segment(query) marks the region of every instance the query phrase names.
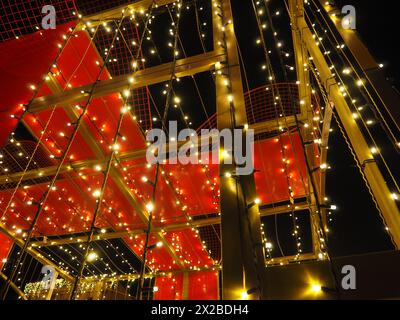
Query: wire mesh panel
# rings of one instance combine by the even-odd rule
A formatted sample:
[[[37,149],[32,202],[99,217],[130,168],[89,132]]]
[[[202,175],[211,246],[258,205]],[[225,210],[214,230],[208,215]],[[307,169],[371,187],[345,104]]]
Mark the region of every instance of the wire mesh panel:
[[[137,54],[137,45],[139,41],[139,34],[138,29],[132,19],[126,18],[122,24],[119,31],[119,35],[112,51],[112,58],[108,66],[109,73],[113,76],[125,75],[132,72],[132,63]],[[150,110],[149,95],[147,87],[131,90],[131,94],[127,102],[132,108],[142,129],[147,130],[151,128],[152,124],[152,119]],[[125,0],[76,0],[75,2],[80,14],[85,15],[89,15],[120,6],[131,3],[133,1]],[[105,49],[110,46],[113,38],[113,31],[118,27],[118,22],[110,22],[98,30],[96,37],[94,41],[100,53],[104,57],[106,54]],[[139,57],[141,60],[142,56],[140,53]]]
[[[57,24],[62,24],[75,19],[76,9],[74,0],[2,0],[0,4],[2,15],[0,22],[0,42],[17,38],[23,35],[29,34],[39,30],[42,28],[41,24],[43,17],[47,14],[42,14],[42,8],[47,5],[53,5],[56,11],[56,20]]]
[[[270,85],[257,88],[250,91],[245,94],[246,110],[249,124],[252,124],[276,119],[280,117],[288,116],[300,113],[299,103],[292,103],[298,101],[298,88],[296,84],[284,83],[281,83],[271,86]]]
[[[140,64],[142,57],[142,53],[138,53],[139,33],[138,29],[134,22],[129,18],[126,17],[119,29],[119,32],[110,56],[111,58],[108,64],[108,70],[113,77],[132,73],[133,62]],[[132,108],[142,129],[145,130],[150,129],[152,125],[152,118],[151,118],[149,93],[147,87],[142,87],[137,89],[131,90],[131,94],[127,102]],[[113,39],[114,31],[118,27],[118,23],[114,22],[111,22],[106,25],[101,26],[97,32],[94,41],[99,52],[104,58],[107,54],[107,50],[111,45]],[[133,61],[137,59],[140,61]]]
[[[100,12],[109,9],[126,4],[131,3],[133,2],[129,0],[75,0],[75,2],[80,14],[84,15],[88,15]]]
[[[259,87],[245,93],[245,102],[247,118],[249,124],[253,124],[271,120],[278,119],[282,117],[294,115],[294,113],[300,114],[300,110],[298,92],[298,88],[296,84],[284,83],[280,83],[273,86],[265,86]],[[212,129],[217,128],[217,114],[212,114],[198,129],[198,133],[202,129]],[[276,132],[267,134],[264,138],[270,137],[276,135]],[[278,95],[281,102],[277,102]]]
[[[3,148],[0,154],[0,167],[2,174],[11,175],[14,173],[23,172],[25,169],[32,170],[42,167],[47,167],[53,164],[50,160],[49,156],[43,148],[39,147],[35,153],[36,143],[32,141],[21,141],[19,142],[11,143]],[[49,181],[52,177],[40,177],[39,175],[35,177],[36,178],[24,180],[24,185],[28,185],[42,183]],[[14,188],[17,184],[17,181],[10,181],[9,183],[5,183],[0,186],[0,190],[6,190]],[[31,161],[32,154],[34,155]]]

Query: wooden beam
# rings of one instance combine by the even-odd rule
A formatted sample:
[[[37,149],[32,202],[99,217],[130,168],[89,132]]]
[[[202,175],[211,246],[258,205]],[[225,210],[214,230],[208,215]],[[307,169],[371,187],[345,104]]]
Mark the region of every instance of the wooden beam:
[[[174,0],[140,0],[132,3],[123,5],[96,13],[91,15],[84,16],[81,20],[81,23],[77,27],[77,31],[83,30],[88,27],[94,27],[104,22],[116,20],[121,18],[124,13],[124,17],[132,16],[132,14],[140,14],[141,11],[146,11],[151,6],[153,1],[155,2],[155,7],[159,7],[167,5],[176,1]]]
[[[188,269],[174,270],[161,270],[153,273],[145,274],[144,277],[145,279],[159,277],[168,276],[179,275],[183,273],[206,272],[214,271],[218,272],[221,268],[218,264],[205,267]],[[84,278],[84,282],[93,282],[102,281],[106,282],[125,281],[131,281],[139,279],[139,274],[135,273],[133,274],[126,274],[107,277],[97,276],[99,277],[90,277]]]
[[[182,222],[174,223],[162,226],[153,227],[152,231],[156,233],[163,232],[171,232],[183,230],[194,227],[196,228],[219,224],[221,223],[221,219],[218,215],[217,217],[199,219],[191,221],[190,225],[186,222]],[[84,242],[87,238],[87,236],[77,236],[73,234],[62,239],[49,239],[45,241],[40,241],[32,242],[32,247],[46,247],[63,245]],[[98,241],[128,237],[144,234],[145,232],[144,228],[129,231],[109,232],[98,234],[94,236],[93,241]],[[285,205],[269,208],[260,208],[260,216],[263,217],[282,214],[291,212],[291,209]],[[302,202],[295,206],[294,211],[302,211],[309,209],[308,203]]]
[[[28,299],[22,290],[17,287],[15,283],[11,281],[10,284],[11,288],[20,296],[22,300],[28,300]],[[4,273],[0,272],[0,278],[4,280],[6,283],[8,280],[8,278]]]
[[[237,169],[236,165],[226,162],[220,155],[220,198],[221,220],[222,258],[223,267],[222,272],[222,299],[227,300],[237,300],[242,299],[242,292],[249,292],[249,299],[262,299],[264,290],[262,280],[265,273],[265,259],[262,247],[261,226],[258,206],[253,202],[256,197],[254,174],[243,175],[235,179],[225,175],[226,171],[233,174]],[[242,132],[247,135],[244,128],[248,124],[247,119],[239,55],[237,48],[236,38],[230,0],[213,0],[212,8],[214,50],[221,47],[225,48],[226,63],[217,66],[216,83],[217,124],[219,130],[227,129],[242,128]],[[225,85],[225,81],[229,81],[229,86]],[[221,145],[221,150],[225,149],[225,145]]]
[[[0,186],[10,183],[18,182],[21,177],[23,177],[23,181],[28,180],[32,180],[54,175],[57,169],[57,166],[51,166],[29,170],[25,172],[19,172],[0,176]],[[104,165],[107,160],[103,157],[99,157],[101,158],[75,161],[65,164],[61,167],[60,174],[66,174],[89,168],[94,168],[95,165]],[[285,124],[280,121],[278,126],[275,120],[272,120],[249,125],[249,128],[254,130],[255,134],[259,134],[276,130],[280,125],[284,126]],[[144,159],[146,156],[147,148],[122,152],[116,155],[118,162],[122,162],[139,159]],[[289,125],[295,125],[296,123],[293,116],[288,117]],[[200,146],[201,141],[205,141],[209,137],[201,137],[198,143]],[[178,148],[187,142],[178,142],[177,145]],[[84,134],[83,137],[88,137],[89,135]],[[169,149],[168,143],[165,150]],[[37,184],[43,183],[41,181]],[[71,110],[70,108],[66,110]]]
[[[54,267],[54,268],[59,274],[62,277],[66,280],[71,281],[73,280],[73,278],[70,274],[65,271],[61,269],[52,262],[46,258],[45,257],[30,246],[29,245],[26,251],[26,252],[36,259],[39,262],[43,265],[48,265]],[[18,238],[16,234],[14,234],[7,229],[4,225],[5,224],[0,223],[0,232],[2,233],[12,240],[13,240],[14,244],[18,245],[21,249],[22,248],[24,247],[25,243],[22,239]]]
[[[172,63],[167,63],[141,70],[129,75],[124,75],[101,81],[95,87],[92,97],[93,99],[112,94],[122,92],[127,89],[135,89],[155,84],[169,80],[172,66]],[[54,106],[66,108],[72,108],[74,104],[78,103],[87,99],[88,93],[94,84],[89,84],[84,86],[79,87],[68,90],[52,95],[45,96],[34,99],[31,104],[29,110],[30,113],[37,113],[48,109]],[[207,71],[213,68],[216,63],[224,61],[224,54],[220,51],[213,51],[207,53],[194,56],[183,59],[177,60],[175,73],[177,77],[184,77]]]
[[[297,78],[299,82],[299,95],[301,111],[301,117],[304,117],[309,126],[301,128],[302,141],[314,141],[312,125],[314,116],[312,106],[312,96],[308,61],[309,63],[309,56],[305,46],[302,40],[302,34],[299,25],[299,20],[304,19],[304,0],[289,0],[289,7],[292,29],[292,36],[295,55],[296,68]],[[312,173],[308,172],[307,179],[310,201],[314,208],[310,215],[313,249],[315,254],[321,253],[321,245],[319,231],[320,219],[315,205],[319,199],[319,203],[323,203],[324,197],[321,192],[317,172]],[[316,167],[316,151],[313,144],[304,147],[308,165],[312,169]]]

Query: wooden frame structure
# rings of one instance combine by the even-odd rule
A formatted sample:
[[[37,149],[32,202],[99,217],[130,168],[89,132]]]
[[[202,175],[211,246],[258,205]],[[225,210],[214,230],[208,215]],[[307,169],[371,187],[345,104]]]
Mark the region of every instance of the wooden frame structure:
[[[256,197],[254,177],[250,175],[236,179],[226,176],[221,176],[221,217],[207,218],[194,222],[195,227],[222,223],[222,299],[241,299],[243,292],[247,292],[250,299],[263,299],[265,259],[261,246],[260,223],[260,216],[274,215],[288,212],[287,207],[283,206],[271,209],[261,209],[253,202]],[[400,248],[400,213],[396,204],[391,198],[391,194],[377,165],[373,160],[370,148],[353,118],[349,107],[332,75],[324,56],[314,39],[304,17],[304,0],[290,0],[289,5],[299,87],[300,112],[297,121],[312,121],[310,78],[309,70],[304,68],[311,56],[330,100],[342,123],[357,156],[359,162],[365,165],[364,172],[386,222],[397,248]],[[212,4],[214,51],[178,60],[176,64],[176,76],[183,77],[214,69],[218,71],[216,75],[217,119],[219,129],[245,129],[247,123],[240,66],[234,31],[234,23],[229,0],[211,0]],[[276,259],[276,263],[317,259],[322,251],[320,239],[321,233],[320,227],[324,221],[325,209],[320,210],[317,204],[325,204],[325,173],[321,170],[319,177],[313,173],[308,177],[310,194],[307,202],[297,205],[296,210],[310,210],[313,244],[313,253],[280,259]],[[171,62],[158,66],[138,71],[132,75],[116,77],[110,80],[100,81],[93,93],[93,97],[99,97],[128,89],[133,89],[165,81],[170,78]],[[30,106],[30,113],[40,112],[55,105],[65,110],[71,121],[75,121],[77,117],[73,104],[83,100],[90,85],[72,89],[62,92],[50,73],[52,95],[35,99]],[[130,10],[138,11],[149,6],[153,0],[140,0],[128,6],[117,8],[83,18],[77,30],[82,30],[106,20],[120,19],[123,12],[129,15]],[[67,173],[72,170],[87,168],[107,159],[85,126],[81,126],[80,130],[87,143],[96,156],[97,160],[77,161],[62,167],[60,173]],[[51,246],[83,242],[86,237],[73,235],[64,239],[32,242],[27,252],[43,264],[54,265],[36,251],[34,247]],[[116,170],[111,170],[110,174],[125,197],[140,214],[144,223],[148,223],[148,217]],[[366,50],[360,43],[357,36],[341,29],[336,20],[336,26],[346,43],[357,56],[363,56]],[[180,272],[189,272],[163,235],[160,228],[152,228],[173,259],[180,267]],[[126,232],[113,232],[96,235],[93,241],[126,237],[143,233],[142,229]],[[23,179],[33,179],[39,176],[50,176],[56,172],[57,167],[48,167],[24,173]],[[135,150],[117,155],[120,160],[136,159],[144,156],[146,150]],[[19,246],[24,247],[24,241],[0,224],[0,231],[6,234]],[[20,172],[5,176],[0,176],[0,185],[17,181],[21,178]],[[256,124],[255,129],[261,131],[273,131],[280,126],[272,123]],[[315,168],[313,149],[305,146],[307,158],[311,167]],[[221,157],[220,172],[234,172],[236,168],[232,165],[226,165]],[[183,229],[188,226],[184,223],[176,223],[163,228],[170,231]],[[325,144],[329,136],[330,117],[324,119]],[[54,266],[60,277],[70,281],[74,279],[62,270]],[[302,128],[304,141],[312,139],[309,129]],[[156,0],[158,6],[170,4],[174,0]],[[231,239],[230,234],[239,232],[245,230],[239,238]],[[374,64],[372,58],[363,64],[364,68]],[[127,275],[122,278],[130,279],[137,277]],[[229,87],[224,84],[225,80],[229,80]],[[292,118],[291,123],[296,126],[296,121]],[[321,158],[326,159],[326,151]],[[232,192],[233,184],[236,191]]]

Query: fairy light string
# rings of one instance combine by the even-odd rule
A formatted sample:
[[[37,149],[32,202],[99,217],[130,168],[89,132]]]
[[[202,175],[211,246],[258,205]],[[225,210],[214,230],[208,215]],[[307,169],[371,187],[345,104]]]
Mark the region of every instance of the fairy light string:
[[[23,247],[21,255],[18,261],[17,265],[19,265],[20,261],[26,250],[29,245],[31,238],[37,222],[43,209],[47,199],[56,182],[61,170],[61,168],[67,157],[75,138],[77,135],[82,122],[89,106],[92,100],[93,93],[95,89],[99,82],[100,77],[107,64],[110,52],[117,36],[117,33],[115,33],[112,43],[108,52],[104,63],[101,67],[99,72],[96,78],[89,91],[84,93],[88,97],[86,103],[81,108],[81,113],[78,118],[70,138],[69,139],[66,147],[62,154],[61,159],[58,165],[54,176],[51,181],[48,188],[36,205],[37,205],[37,210],[34,217],[32,221],[31,227],[27,234],[27,238]],[[5,299],[6,291],[7,293],[11,283],[8,283],[5,288],[5,294],[3,294],[3,299]],[[124,12],[121,19],[121,24],[124,16]],[[12,278],[14,277],[15,272],[14,271]]]

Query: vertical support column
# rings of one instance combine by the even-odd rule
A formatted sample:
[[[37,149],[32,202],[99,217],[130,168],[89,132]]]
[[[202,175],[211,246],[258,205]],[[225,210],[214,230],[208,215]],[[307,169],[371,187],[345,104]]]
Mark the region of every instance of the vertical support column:
[[[360,164],[364,165],[364,173],[370,187],[380,209],[393,241],[398,250],[400,247],[400,213],[396,203],[376,162],[369,146],[356,122],[348,105],[340,90],[339,86],[332,76],[331,72],[323,54],[313,38],[312,33],[304,19],[300,19],[298,26],[302,33],[302,39],[309,52],[320,75],[321,80],[324,85],[329,97],[335,105],[335,109],[341,121],[355,153]]]
[[[246,176],[235,176],[236,168],[235,164],[226,164],[227,157],[223,150],[228,151],[225,140],[220,151],[220,178],[221,214],[222,255],[222,299],[227,300],[236,300],[245,298],[254,299],[261,299],[263,295],[265,268],[265,260],[261,238],[259,208],[255,202],[256,194],[254,178],[253,174]],[[230,2],[229,0],[213,0],[212,5],[213,23],[214,49],[224,48],[226,52],[226,61],[216,66],[217,121],[219,130],[227,129],[231,131],[233,138],[233,130],[240,128],[245,135],[247,120],[239,60]],[[224,175],[229,172],[233,175]]]
[[[304,0],[289,0],[289,9],[291,17],[293,43],[294,49],[297,75],[301,114],[302,118],[306,120],[309,124],[312,124],[313,120],[310,80],[308,61],[308,53],[303,44],[301,38],[301,32],[298,26],[298,20],[304,18]],[[316,206],[316,196],[321,204],[324,200],[324,196],[321,191],[320,185],[315,178],[316,172],[308,176],[308,187],[310,198],[311,209],[310,214],[310,219],[312,234],[313,251],[316,256],[321,252],[321,248],[319,232],[319,216],[317,212],[318,208]],[[304,146],[306,153],[308,163],[312,169],[316,167],[315,159],[314,144]],[[312,132],[312,125],[301,128],[304,141],[313,141],[314,139]],[[319,189],[315,190],[314,189],[310,179],[314,179],[314,185]],[[322,212],[323,217],[327,212]]]
[[[189,273],[187,272],[183,272],[182,276],[183,280],[182,287],[182,300],[188,300],[189,294]]]

